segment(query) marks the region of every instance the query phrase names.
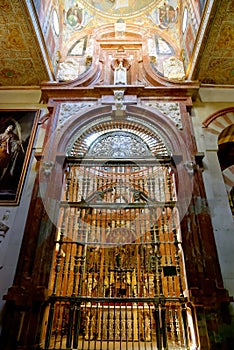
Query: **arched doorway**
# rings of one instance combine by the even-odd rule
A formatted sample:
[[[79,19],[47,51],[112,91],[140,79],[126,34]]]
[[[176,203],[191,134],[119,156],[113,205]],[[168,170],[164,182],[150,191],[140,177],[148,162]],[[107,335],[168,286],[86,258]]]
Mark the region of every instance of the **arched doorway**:
[[[63,188],[60,204],[57,237],[54,248],[54,262],[52,267],[48,313],[45,317],[46,324],[44,345],[46,349],[139,349],[186,349],[194,344],[194,332],[191,318],[187,318],[188,313],[185,296],[186,284],[177,201],[176,184],[176,168],[171,155],[172,151],[160,136],[145,128],[130,127],[122,123],[122,128],[116,128],[115,123],[109,122],[102,126],[93,127],[82,136],[75,138],[67,151]]]
[[[224,180],[227,190],[230,205],[232,212],[233,216],[234,214],[234,159],[234,124],[231,124],[223,130],[220,134],[218,138],[218,156],[221,169],[223,174]]]

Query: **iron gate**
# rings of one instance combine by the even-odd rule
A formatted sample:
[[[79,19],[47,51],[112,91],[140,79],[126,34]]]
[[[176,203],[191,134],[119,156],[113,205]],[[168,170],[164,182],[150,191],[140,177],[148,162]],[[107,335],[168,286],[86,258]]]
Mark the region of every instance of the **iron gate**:
[[[186,304],[184,296],[185,282],[178,216],[176,206],[176,198],[173,173],[169,161],[134,163],[120,160],[106,163],[87,161],[82,163],[72,161],[67,164],[65,187],[61,203],[58,236],[55,244],[54,263],[51,281],[52,294],[49,299],[48,315],[46,317],[47,328],[44,349],[117,349],[189,349],[189,343]]]

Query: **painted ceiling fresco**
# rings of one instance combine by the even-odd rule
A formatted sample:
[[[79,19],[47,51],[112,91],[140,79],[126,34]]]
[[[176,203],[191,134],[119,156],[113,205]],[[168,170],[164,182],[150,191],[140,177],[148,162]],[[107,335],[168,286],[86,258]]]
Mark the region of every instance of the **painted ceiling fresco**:
[[[155,5],[155,3],[160,1],[148,0],[143,1],[135,0],[104,0],[106,1],[100,0],[88,0],[83,2],[87,7],[91,6],[95,8],[95,9],[110,15],[113,16],[130,16],[149,7],[151,5]]]
[[[104,1],[94,0],[65,0],[63,7],[64,8],[65,26],[64,30],[66,31],[66,24],[74,29],[82,29],[87,26],[97,26],[103,24],[104,22],[115,22],[118,20],[123,20],[129,23],[143,23],[147,26],[161,26],[161,28],[169,28],[172,23],[176,24],[179,17],[179,0],[170,0],[171,3],[160,0],[147,1],[124,0],[108,0]],[[41,17],[41,22],[44,20]]]
[[[1,0],[0,9],[0,52],[1,56],[0,79],[0,86],[26,86],[39,85],[43,81],[53,80],[53,73],[56,69],[57,56],[59,52],[63,55],[78,49],[79,41],[99,26],[116,23],[120,18],[128,24],[138,25],[142,28],[155,29],[163,40],[170,38],[173,43],[181,52],[185,52],[184,59],[185,65],[192,67],[189,79],[195,79],[204,83],[234,85],[234,58],[233,54],[234,30],[234,0],[222,0],[208,1],[215,10],[208,10],[204,0],[147,0],[143,1],[129,0],[34,0],[36,14],[26,10],[28,2],[24,0]],[[199,18],[203,25],[208,24],[207,30],[199,31]],[[34,30],[38,16],[41,26],[41,30]],[[211,11],[211,20],[204,21],[205,15]],[[200,37],[196,39],[196,33],[200,33]],[[194,42],[197,46],[195,56]],[[191,8],[195,16],[191,17]],[[190,60],[194,60],[192,66]]]
[[[50,74],[43,58],[39,44],[34,34],[33,25],[29,18],[21,1],[17,0],[0,0],[0,55],[1,59],[0,72],[0,86],[26,86],[39,85],[44,80],[49,80]]]

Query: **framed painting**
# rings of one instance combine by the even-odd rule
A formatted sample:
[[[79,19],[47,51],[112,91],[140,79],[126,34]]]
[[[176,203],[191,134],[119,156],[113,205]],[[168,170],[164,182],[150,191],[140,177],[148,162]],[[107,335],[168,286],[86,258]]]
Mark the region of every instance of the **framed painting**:
[[[37,121],[39,114],[38,110],[0,110],[0,205],[18,205],[22,191],[27,170],[36,129]]]

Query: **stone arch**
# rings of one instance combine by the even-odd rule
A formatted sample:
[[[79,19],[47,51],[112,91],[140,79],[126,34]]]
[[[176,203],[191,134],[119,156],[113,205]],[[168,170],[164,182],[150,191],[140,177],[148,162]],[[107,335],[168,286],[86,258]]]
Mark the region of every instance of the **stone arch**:
[[[233,212],[233,199],[234,177],[234,161],[232,162],[233,157],[232,156],[231,151],[234,146],[230,147],[234,140],[234,135],[233,131],[234,127],[234,106],[229,108],[223,109],[209,116],[203,123],[203,125],[206,129],[207,136],[211,137],[211,145],[213,149],[217,149],[217,154],[221,172],[222,172],[223,180],[226,188],[230,206]]]
[[[158,135],[167,146],[168,150],[170,150],[172,155],[177,154],[183,155],[185,161],[189,158],[189,153],[186,148],[182,133],[171,119],[160,111],[154,108],[138,106],[127,106],[126,111],[126,117],[120,121],[114,119],[112,115],[112,111],[110,106],[97,106],[95,103],[91,104],[87,103],[87,107],[86,105],[72,113],[73,108],[67,109],[67,117],[64,117],[63,122],[57,125],[57,131],[53,148],[57,153],[65,155],[67,150],[71,144],[77,138],[88,134],[90,128],[100,130],[102,124],[103,131],[105,128],[109,130],[108,124],[115,122],[117,127],[122,128],[124,125],[133,129],[134,125],[136,129],[144,129],[148,135]],[[72,102],[68,104],[72,106]]]
[[[190,202],[192,196],[193,186],[193,178],[186,165],[193,164],[192,153],[184,137],[184,134],[168,116],[155,108],[137,105],[126,105],[126,116],[122,119],[116,120],[112,112],[112,107],[107,105],[99,106],[94,104],[92,107],[83,107],[72,113],[72,108],[68,111],[67,118],[64,118],[63,124],[57,125],[57,129],[45,150],[43,159],[44,163],[58,163],[56,167],[56,173],[57,181],[61,183],[61,177],[59,181],[58,176],[62,176],[63,171],[61,167],[64,163],[67,156],[67,151],[72,144],[79,138],[81,139],[95,129],[99,130],[102,128],[108,132],[111,130],[111,123],[115,123],[116,127],[122,128],[126,122],[126,129],[131,125],[131,130],[135,129],[145,134],[145,141],[149,135],[150,141],[154,137],[158,136],[161,144],[165,144],[169,154],[172,158],[172,165],[175,171],[177,187],[178,207],[183,218]],[[47,187],[52,189],[54,185],[54,178],[50,177],[48,182]],[[57,120],[59,120],[59,108],[57,111]]]
[[[228,192],[232,191],[231,190],[234,186],[234,165],[233,165],[229,167],[224,170],[223,173],[224,181]]]
[[[218,137],[225,128],[232,124],[234,124],[234,107],[230,107],[230,108],[223,109],[208,116],[203,123],[204,128],[206,128],[206,132],[213,135],[213,142],[217,144],[218,142]]]

